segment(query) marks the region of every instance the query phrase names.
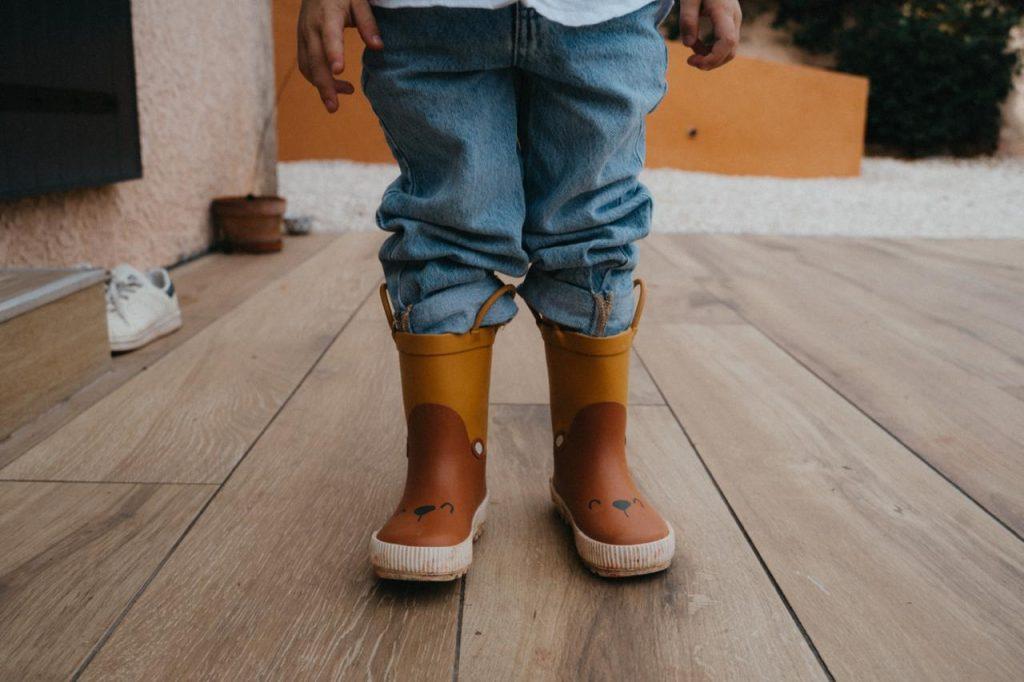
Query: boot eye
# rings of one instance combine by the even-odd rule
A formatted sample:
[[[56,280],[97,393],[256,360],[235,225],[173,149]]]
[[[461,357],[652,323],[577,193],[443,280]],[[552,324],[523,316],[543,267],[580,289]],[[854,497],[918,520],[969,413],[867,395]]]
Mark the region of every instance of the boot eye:
[[[556,448],[560,448],[564,443],[565,437],[563,433],[558,433],[555,437],[554,443]]]

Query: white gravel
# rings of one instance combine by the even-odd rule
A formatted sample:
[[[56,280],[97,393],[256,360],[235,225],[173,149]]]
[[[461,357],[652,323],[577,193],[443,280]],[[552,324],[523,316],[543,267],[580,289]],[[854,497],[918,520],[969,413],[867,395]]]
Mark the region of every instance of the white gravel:
[[[862,177],[801,180],[755,177],[737,177],[663,169],[645,171],[642,178],[655,196],[654,232],[704,232],[805,235],[818,234],[869,236],[984,237],[1024,237],[1024,158],[968,160],[934,159],[913,162],[880,158],[864,159]],[[313,215],[316,232],[375,229],[374,212],[385,186],[397,175],[397,167],[389,164],[366,164],[340,160],[279,163],[279,192],[289,200],[289,215]]]

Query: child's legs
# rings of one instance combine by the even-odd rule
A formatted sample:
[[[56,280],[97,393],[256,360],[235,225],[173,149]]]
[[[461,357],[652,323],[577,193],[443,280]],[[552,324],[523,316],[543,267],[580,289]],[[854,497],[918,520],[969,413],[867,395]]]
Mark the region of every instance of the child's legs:
[[[401,175],[385,192],[377,217],[380,227],[392,233],[381,249],[380,257],[399,322],[414,333],[466,333],[483,301],[501,285],[494,270],[516,276],[524,274],[528,262],[520,234],[525,212],[516,134],[516,96],[510,60],[511,11],[435,8],[386,10],[374,8],[386,50],[364,53],[364,90],[379,117],[401,168]],[[504,323],[515,314],[516,306],[507,296],[493,306],[484,324]]]
[[[656,26],[661,16],[657,1],[631,14],[597,25],[569,29],[527,12],[530,40],[521,63],[524,73],[520,86],[520,120],[527,216],[522,240],[533,265],[519,292],[531,307],[551,321],[587,334],[605,337],[625,330],[633,316],[632,272],[638,255],[634,242],[648,234],[652,199],[636,178],[644,163],[644,117],[658,104],[665,91],[666,48]]]

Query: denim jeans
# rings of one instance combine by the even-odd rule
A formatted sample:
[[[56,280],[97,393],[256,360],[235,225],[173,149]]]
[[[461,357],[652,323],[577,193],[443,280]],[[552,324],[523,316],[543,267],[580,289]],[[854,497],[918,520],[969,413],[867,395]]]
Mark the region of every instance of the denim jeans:
[[[481,304],[501,285],[494,272],[524,278],[518,293],[540,316],[569,329],[600,337],[625,331],[633,314],[632,272],[637,262],[636,241],[648,233],[652,207],[650,195],[636,177],[644,163],[644,119],[664,97],[667,50],[656,26],[665,14],[665,3],[657,1],[625,16],[590,26],[566,27],[517,4],[494,10],[435,7],[374,10],[386,48],[364,53],[363,85],[399,165],[400,175],[385,192],[377,216],[378,226],[391,233],[379,252],[399,328],[415,333],[463,333],[469,329]],[[507,296],[493,306],[483,323],[500,324],[515,316],[516,304]]]

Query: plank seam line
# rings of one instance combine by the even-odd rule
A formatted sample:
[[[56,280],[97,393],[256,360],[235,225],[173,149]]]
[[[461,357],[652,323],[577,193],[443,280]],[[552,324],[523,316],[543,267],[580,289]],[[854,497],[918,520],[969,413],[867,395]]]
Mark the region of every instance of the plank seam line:
[[[461,649],[463,626],[467,575],[464,574],[460,579],[459,602],[455,642],[455,646],[452,676],[452,682],[457,682],[459,678],[459,672],[461,656]]]
[[[489,406],[494,407],[549,407],[549,402],[489,402]],[[639,402],[629,401],[629,407],[663,407],[665,403]]]
[[[935,466],[925,457],[896,435],[892,431],[827,380],[778,341],[770,334],[746,318],[738,309],[737,314],[752,328],[758,332],[783,353],[833,392],[865,418],[886,434],[905,450],[921,462],[929,469],[971,502],[1019,541],[1024,542],[1024,537],[942,471]]]
[[[683,424],[671,403],[666,398],[657,379],[652,373],[641,353],[637,352],[639,359],[665,403],[664,407],[668,409],[673,418],[683,433],[736,525],[745,539],[754,555],[815,658],[830,681],[835,682],[834,676],[769,567],[706,462],[703,456]]]
[[[140,598],[216,498],[267,431],[315,369],[356,317],[376,290],[376,284],[344,322],[339,330],[314,360],[292,390],[236,462],[223,480],[211,494],[148,577],[130,599],[120,613],[107,628],[72,674],[69,680],[76,682],[106,644]]]
[[[87,484],[98,485],[150,485],[173,486],[198,486],[215,487],[221,484],[214,481],[172,481],[100,480],[68,479],[0,478],[0,485],[7,483],[30,483],[53,484],[74,484],[83,485]]]

